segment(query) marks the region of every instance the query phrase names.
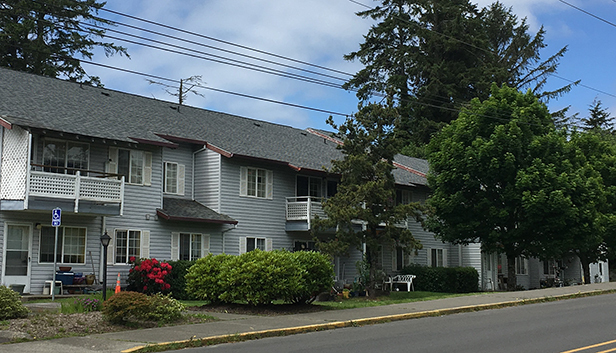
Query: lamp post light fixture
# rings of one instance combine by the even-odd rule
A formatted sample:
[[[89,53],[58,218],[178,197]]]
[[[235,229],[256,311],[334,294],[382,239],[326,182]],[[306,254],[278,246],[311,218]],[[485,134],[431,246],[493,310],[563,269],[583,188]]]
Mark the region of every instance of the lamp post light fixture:
[[[111,237],[107,234],[106,230],[105,232],[100,238],[101,243],[103,247],[103,259],[104,263],[103,270],[103,301],[107,300],[106,299],[107,283],[107,261],[108,247],[110,243],[111,239]]]

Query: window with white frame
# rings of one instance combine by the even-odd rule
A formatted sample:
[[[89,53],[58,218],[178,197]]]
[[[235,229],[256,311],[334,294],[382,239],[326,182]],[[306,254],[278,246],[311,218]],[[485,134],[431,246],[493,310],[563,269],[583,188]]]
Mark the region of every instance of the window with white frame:
[[[296,179],[296,196],[300,196],[321,197],[322,195],[322,179],[316,177],[300,176],[298,175]]]
[[[43,170],[47,172],[71,174],[76,174],[77,170],[87,170],[89,165],[89,145],[85,143],[81,143],[75,142],[50,139],[45,139],[43,145]]]
[[[209,237],[202,234],[188,233],[179,233],[179,243],[178,247],[179,255],[179,260],[188,260],[192,261],[203,257],[209,253]]]
[[[430,248],[432,249],[427,249],[428,261],[428,266],[433,267],[446,267],[447,265],[447,253],[446,249],[438,248]]]
[[[260,198],[273,199],[273,172],[269,170],[247,167],[240,167],[240,196],[246,196]]]
[[[185,165],[172,162],[164,162],[164,192],[169,194],[173,194],[184,195]]]
[[[264,238],[259,238],[247,237],[246,240],[246,248],[247,252],[252,251],[258,249],[265,251],[266,249],[266,239]]]
[[[515,260],[516,275],[527,275],[528,273],[528,259],[527,259],[523,257],[516,257]]]
[[[141,230],[115,230],[115,254],[114,263],[128,263],[131,257],[138,259],[142,256],[141,251]]]
[[[85,264],[86,234],[86,228],[68,227],[60,227],[58,231],[57,256],[56,261],[60,263],[73,264]],[[54,263],[54,257],[55,228],[46,226],[41,228],[39,259],[39,263]]]

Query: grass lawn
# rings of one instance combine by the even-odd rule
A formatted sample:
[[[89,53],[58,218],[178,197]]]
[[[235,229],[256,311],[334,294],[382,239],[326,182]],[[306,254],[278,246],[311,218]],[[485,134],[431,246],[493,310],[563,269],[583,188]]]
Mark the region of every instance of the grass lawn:
[[[348,299],[341,299],[334,301],[315,302],[314,305],[319,305],[334,309],[347,309],[365,307],[377,306],[411,302],[431,300],[479,294],[480,293],[471,293],[459,294],[443,293],[419,291],[414,291],[412,292],[392,292],[388,295],[380,296],[375,298],[365,297],[352,297]]]
[[[314,302],[313,305],[318,305],[328,309],[346,309],[386,305],[402,303],[431,300],[479,294],[479,293],[454,294],[448,293],[426,292],[420,291],[416,291],[412,292],[392,292],[388,295],[385,295],[374,298],[364,297],[353,297],[346,299],[340,299],[333,301]],[[184,305],[198,307],[211,304],[207,301],[189,300],[183,300],[181,301]],[[276,301],[272,304],[285,304],[281,301]]]

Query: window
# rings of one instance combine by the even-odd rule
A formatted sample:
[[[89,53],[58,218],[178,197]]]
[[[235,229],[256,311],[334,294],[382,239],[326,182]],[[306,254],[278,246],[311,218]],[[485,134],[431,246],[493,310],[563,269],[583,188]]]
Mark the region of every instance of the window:
[[[89,152],[89,145],[87,144],[74,142],[45,139],[43,149],[43,159],[44,171],[56,173],[76,174],[76,170],[88,170]]]
[[[145,160],[143,151],[118,149],[118,174],[119,174],[125,177],[125,181],[132,184],[143,184],[144,164]]]
[[[435,267],[446,267],[447,265],[447,253],[445,249],[439,248],[433,248],[426,251],[428,251],[427,256],[428,254],[428,266]]]
[[[521,257],[516,257],[515,259],[516,275],[527,275],[528,273],[528,259]]]
[[[184,195],[185,166],[185,165],[172,162],[165,162],[164,167],[164,192],[169,194],[173,194]]]
[[[179,233],[179,260],[196,260],[205,256],[209,251],[209,236],[205,236],[201,234]]]
[[[296,196],[300,196],[321,197],[322,195],[322,179],[313,177],[301,176],[297,176],[296,185]]]
[[[265,251],[266,249],[265,242],[265,238],[246,238],[246,250],[248,251],[252,251],[256,249],[261,249],[259,250]]]
[[[330,198],[334,196],[337,192],[338,182],[334,180],[328,180],[327,183],[327,197]]]
[[[553,260],[543,261],[544,273],[544,275],[555,275],[556,262]]]
[[[273,171],[255,168],[241,167],[240,170],[240,196],[246,196],[271,199],[273,198]]]
[[[396,204],[400,205],[405,204],[410,204],[412,201],[412,192],[408,190],[396,190]]]
[[[86,233],[86,228],[59,227],[58,232],[57,257],[57,262],[63,263],[80,264],[85,263]],[[54,227],[42,227],[41,232],[40,247],[39,262],[44,263],[53,263],[55,232]]]
[[[115,230],[115,256],[114,263],[128,263],[130,257],[141,258],[141,231],[135,230]]]
[[[294,251],[314,251],[316,248],[316,243],[313,241],[295,241],[294,244]]]
[[[393,261],[392,268],[394,271],[398,271],[402,270],[406,266],[410,265],[411,261],[412,254],[407,253],[403,247],[396,247],[394,251],[393,252],[392,257]]]

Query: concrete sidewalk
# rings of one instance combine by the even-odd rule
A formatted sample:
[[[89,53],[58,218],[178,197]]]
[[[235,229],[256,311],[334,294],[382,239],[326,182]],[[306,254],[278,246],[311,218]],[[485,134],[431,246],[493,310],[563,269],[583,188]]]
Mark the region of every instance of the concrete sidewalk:
[[[514,305],[526,302],[540,301],[545,299],[572,296],[578,294],[616,293],[616,281],[589,285],[514,292],[497,292],[436,300],[343,310],[333,310],[301,314],[270,317],[214,313],[220,320],[215,322],[118,332],[60,339],[0,345],[0,349],[3,353],[110,352],[132,351],[136,348],[151,344],[162,344],[168,342],[203,338],[224,335],[231,335],[261,331],[299,328],[311,330],[350,326],[350,321],[361,324],[366,324],[428,316],[441,315],[463,311],[495,308]]]

